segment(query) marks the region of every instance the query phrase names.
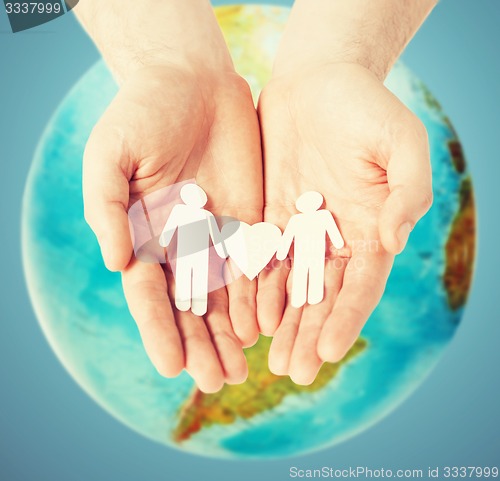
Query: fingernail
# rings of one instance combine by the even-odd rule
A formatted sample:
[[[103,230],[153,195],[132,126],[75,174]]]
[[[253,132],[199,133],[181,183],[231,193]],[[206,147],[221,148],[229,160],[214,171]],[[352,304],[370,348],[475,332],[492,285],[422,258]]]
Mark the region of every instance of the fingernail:
[[[411,224],[409,222],[405,222],[399,227],[396,234],[399,244],[399,252],[403,251],[408,241],[412,228]]]

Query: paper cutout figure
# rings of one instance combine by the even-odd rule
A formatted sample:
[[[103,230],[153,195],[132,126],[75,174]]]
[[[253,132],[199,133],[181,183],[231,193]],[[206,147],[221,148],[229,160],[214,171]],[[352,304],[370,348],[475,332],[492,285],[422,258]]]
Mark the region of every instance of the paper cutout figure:
[[[235,221],[224,225],[221,232],[224,239],[224,245],[229,256],[248,279],[253,280],[270,261],[277,250],[279,246],[281,238],[281,230],[272,223],[262,222],[252,225],[242,222]]]
[[[336,249],[344,247],[344,241],[332,215],[328,210],[324,209],[319,210],[324,200],[320,193],[311,191],[301,195],[296,202],[296,209],[302,213],[292,216],[284,232],[281,245],[277,253],[277,260],[285,260],[293,242],[294,242],[294,251],[292,281],[291,306],[298,308],[302,307],[305,303],[316,304],[322,301],[324,296],[324,283],[326,236],[327,233]]]
[[[213,214],[203,208],[207,202],[206,193],[198,185],[190,183],[183,186],[180,191],[180,197],[183,203],[177,205],[173,208],[160,236],[159,244],[163,247],[168,247],[177,231],[177,246],[175,272],[176,285],[175,292],[175,305],[181,312],[190,310],[196,315],[203,316],[207,311],[208,305],[209,257],[210,239],[218,256],[225,260],[229,256],[239,268],[250,280],[254,279],[269,262],[275,253],[278,260],[285,260],[294,242],[291,303],[294,308],[302,307],[305,303],[316,304],[323,300],[324,288],[326,235],[330,238],[335,248],[339,249],[344,246],[344,241],[332,215],[328,210],[320,208],[324,200],[321,194],[313,191],[304,193],[296,200],[296,208],[301,213],[292,216],[282,237],[279,227],[263,221],[252,226],[236,220],[224,225],[221,231]]]
[[[180,196],[184,204],[178,204],[173,209],[160,236],[159,242],[162,247],[168,247],[177,230],[177,248],[175,272],[175,306],[181,311],[191,310],[195,315],[202,316],[207,312],[208,302],[209,249],[211,239],[218,256],[222,258],[228,258],[223,246],[220,242],[221,236],[216,220],[213,214],[203,208],[207,202],[207,197],[202,188],[195,184],[187,184],[180,190]]]

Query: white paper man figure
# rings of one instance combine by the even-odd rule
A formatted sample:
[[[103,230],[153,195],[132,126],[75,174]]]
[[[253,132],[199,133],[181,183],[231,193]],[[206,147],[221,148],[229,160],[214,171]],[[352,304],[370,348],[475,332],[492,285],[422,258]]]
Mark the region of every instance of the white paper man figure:
[[[180,196],[184,204],[178,204],[173,208],[159,239],[160,245],[167,248],[177,230],[177,250],[175,272],[175,306],[181,311],[191,310],[195,315],[202,316],[207,312],[208,298],[209,256],[210,238],[218,255],[223,258],[227,257],[224,249],[220,242],[221,236],[216,220],[213,214],[203,208],[207,202],[206,192],[195,184],[187,184],[180,190]]]
[[[344,246],[344,241],[332,215],[328,210],[324,209],[319,210],[323,202],[322,194],[310,191],[300,196],[296,202],[296,209],[302,213],[292,216],[285,230],[276,256],[278,260],[284,261],[294,241],[294,252],[292,278],[291,306],[298,308],[304,305],[306,301],[310,304],[317,304],[323,300],[324,290],[326,235],[327,233],[335,248],[339,249]]]

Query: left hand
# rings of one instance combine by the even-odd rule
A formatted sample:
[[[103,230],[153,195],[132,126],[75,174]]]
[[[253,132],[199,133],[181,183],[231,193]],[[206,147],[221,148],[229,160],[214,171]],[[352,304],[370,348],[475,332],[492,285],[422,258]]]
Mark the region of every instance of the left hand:
[[[328,248],[325,278],[325,297],[321,304],[292,308],[288,295],[291,279],[285,267],[266,270],[259,277],[257,303],[260,328],[264,335],[274,335],[269,358],[270,369],[279,376],[288,374],[297,384],[311,384],[324,361],[337,362],[343,358],[358,337],[363,326],[381,298],[396,254],[402,251],[415,224],[428,210],[432,202],[431,173],[427,135],[424,125],[369,71],[358,64],[320,64],[301,72],[289,72],[273,79],[263,91],[259,104],[265,171],[265,220],[277,224],[283,231],[291,215],[296,214],[295,201],[304,191],[315,190],[325,197],[325,208],[332,212],[347,245],[340,253]]]

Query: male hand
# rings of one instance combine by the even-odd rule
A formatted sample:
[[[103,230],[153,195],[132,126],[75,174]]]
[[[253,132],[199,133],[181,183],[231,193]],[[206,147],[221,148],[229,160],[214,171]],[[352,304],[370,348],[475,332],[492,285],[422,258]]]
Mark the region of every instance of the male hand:
[[[325,208],[332,212],[347,246],[340,251],[328,247],[325,277],[325,299],[319,304],[296,309],[290,305],[291,276],[285,264],[278,268],[265,270],[259,278],[257,303],[260,328],[265,335],[274,335],[269,358],[270,370],[279,375],[289,374],[296,383],[307,384],[312,382],[324,361],[337,362],[342,359],[358,337],[363,326],[382,296],[395,255],[402,251],[416,222],[430,207],[432,200],[431,177],[427,136],[424,126],[382,83],[370,70],[354,63],[321,63],[300,71],[290,71],[275,77],[263,91],[259,104],[265,167],[265,220],[277,224],[283,231],[291,215],[297,213],[294,202],[303,192],[313,190],[320,192],[325,198]]]
[[[174,281],[170,272],[159,264],[144,263],[133,256],[127,213],[129,206],[152,192],[180,181],[194,178],[207,194],[209,201],[206,208],[216,215],[231,216],[252,224],[262,219],[262,180],[260,142],[258,122],[248,85],[231,69],[214,70],[201,68],[198,63],[188,68],[174,64],[143,68],[126,78],[119,92],[93,131],[86,149],[84,161],[84,195],[86,219],[97,235],[105,262],[109,269],[122,272],[123,285],[129,308],[139,328],[146,351],[159,372],[166,377],[176,376],[185,367],[202,391],[211,392],[219,390],[224,383],[242,383],[247,377],[247,368],[242,346],[252,345],[258,338],[255,307],[256,285],[243,277],[223,288],[209,294],[208,313],[202,318],[188,312],[180,312],[173,307]]]

